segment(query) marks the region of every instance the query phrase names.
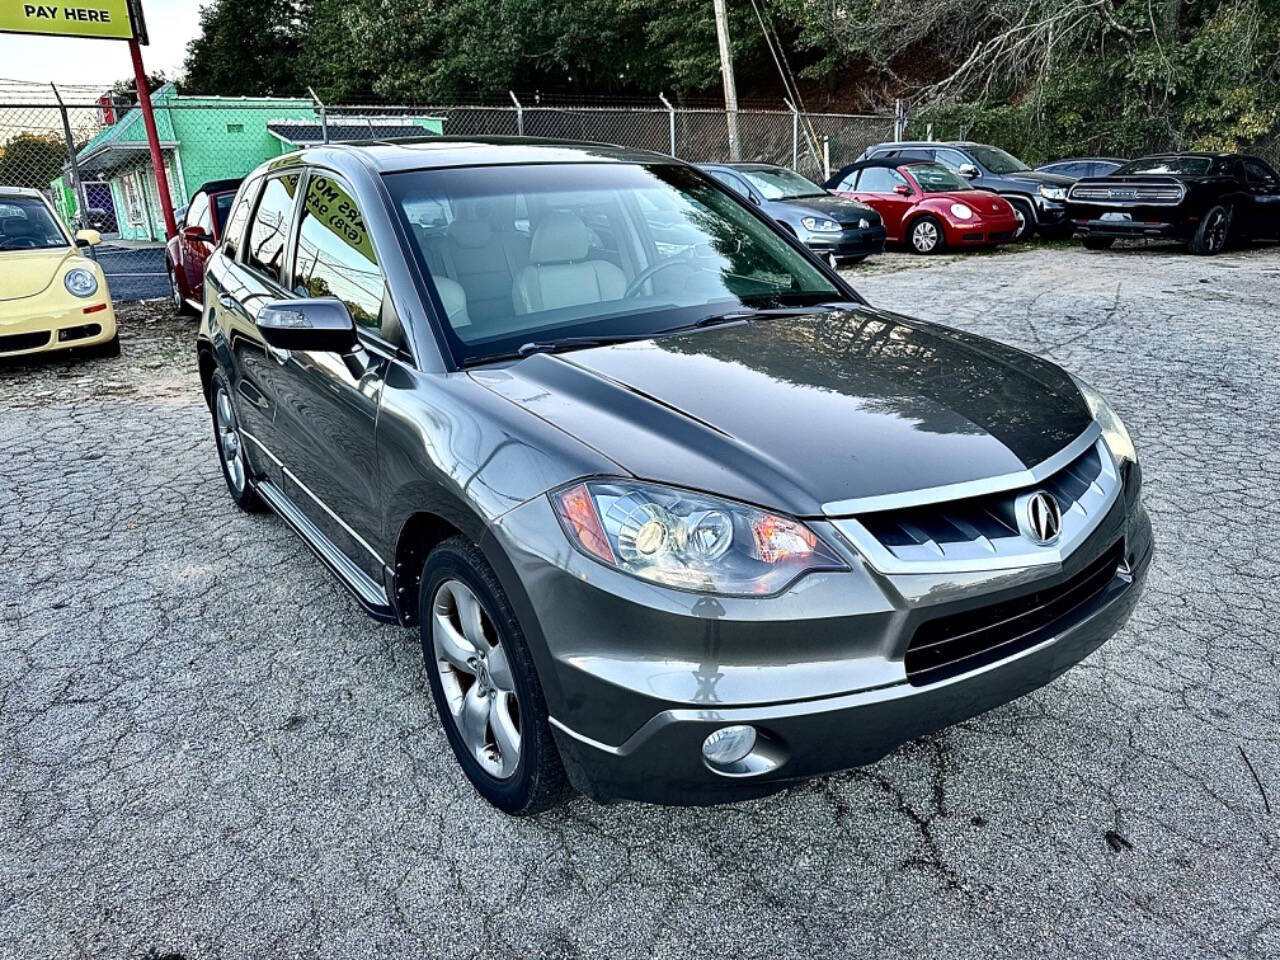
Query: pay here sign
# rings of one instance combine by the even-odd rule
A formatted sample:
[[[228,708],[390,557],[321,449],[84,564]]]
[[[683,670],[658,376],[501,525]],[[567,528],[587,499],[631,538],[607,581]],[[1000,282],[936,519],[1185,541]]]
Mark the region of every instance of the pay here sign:
[[[21,0],[0,0],[0,32],[9,32],[127,40],[143,34],[139,9],[136,28],[132,0],[90,0],[86,2],[32,3]]]

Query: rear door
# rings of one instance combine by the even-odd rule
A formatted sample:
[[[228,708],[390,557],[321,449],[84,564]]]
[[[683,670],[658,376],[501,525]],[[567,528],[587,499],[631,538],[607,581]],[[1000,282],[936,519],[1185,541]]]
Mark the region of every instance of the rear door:
[[[209,215],[209,198],[202,192],[198,192],[189,205],[178,239],[181,250],[181,257],[185,286],[191,298],[197,300],[201,299],[201,287],[203,280],[203,268],[205,257],[201,242],[194,240],[186,233],[190,227],[197,227],[207,232],[211,232],[211,219]]]

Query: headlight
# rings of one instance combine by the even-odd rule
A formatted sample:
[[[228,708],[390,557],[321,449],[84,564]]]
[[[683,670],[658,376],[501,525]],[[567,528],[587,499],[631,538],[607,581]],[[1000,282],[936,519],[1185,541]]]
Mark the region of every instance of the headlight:
[[[963,220],[970,220],[973,216],[973,210],[967,205],[963,203],[953,203],[950,207],[950,211],[956,218]]]
[[[1117,462],[1137,462],[1136,451],[1129,434],[1122,421],[1099,392],[1084,381],[1072,376],[1095,420],[1101,428],[1106,445]]]
[[[804,524],[741,504],[653,484],[618,480],[579,483],[551,494],[551,501],[567,536],[584,553],[610,566],[644,580],[695,591],[731,595],[766,595],[778,593],[806,571],[847,569],[843,561]]]
[[[838,232],[842,229],[839,223],[829,219],[817,217],[804,217],[801,221],[802,225],[808,230],[815,232]]]
[[[82,268],[75,268],[65,273],[64,284],[67,291],[77,297],[86,298],[96,294],[98,287],[98,283],[93,273],[89,270]]]
[[[1066,188],[1060,186],[1040,185],[1039,192],[1042,197],[1048,200],[1055,201],[1061,201],[1066,199]]]

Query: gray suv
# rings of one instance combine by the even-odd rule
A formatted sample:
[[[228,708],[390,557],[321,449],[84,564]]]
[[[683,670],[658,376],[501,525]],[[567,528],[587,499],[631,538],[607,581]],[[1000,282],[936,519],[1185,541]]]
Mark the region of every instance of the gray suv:
[[[197,359],[228,493],[242,510],[271,509],[287,522],[373,618],[419,630],[430,689],[456,758],[483,797],[513,815],[547,808],[573,788],[601,800],[709,803],[767,794],[799,779],[873,762],[905,741],[980,713],[1041,686],[1095,650],[1124,624],[1138,600],[1153,550],[1137,457],[1122,423],[1098,393],[1051,363],[994,342],[873,309],[778,224],[695,169],[666,157],[589,144],[434,139],[418,144],[317,147],[272,160],[246,177],[207,271]]]

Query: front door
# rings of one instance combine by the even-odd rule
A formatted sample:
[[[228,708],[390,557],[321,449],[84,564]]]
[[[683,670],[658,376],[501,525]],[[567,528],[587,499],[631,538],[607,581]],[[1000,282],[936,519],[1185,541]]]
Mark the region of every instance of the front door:
[[[874,166],[861,169],[851,192],[840,190],[840,194],[868,205],[880,213],[886,229],[887,239],[894,242],[901,242],[904,238],[904,219],[917,201],[906,179],[894,168]],[[900,193],[901,188],[906,188],[907,194]]]
[[[1250,157],[1243,160],[1243,171],[1246,188],[1250,196],[1246,229],[1251,237],[1266,238],[1280,238],[1280,178],[1271,167],[1259,159]]]

